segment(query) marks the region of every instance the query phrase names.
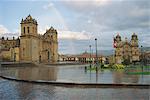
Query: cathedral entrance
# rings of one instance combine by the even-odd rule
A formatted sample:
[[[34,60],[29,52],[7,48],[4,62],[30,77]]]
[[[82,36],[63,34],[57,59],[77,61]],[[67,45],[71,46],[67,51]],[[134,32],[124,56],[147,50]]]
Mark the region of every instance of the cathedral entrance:
[[[47,54],[47,58],[49,59],[47,59],[49,63],[50,59],[50,52],[48,50]]]
[[[39,57],[39,64],[41,61],[41,54]]]
[[[14,63],[16,60],[16,53],[14,53]]]

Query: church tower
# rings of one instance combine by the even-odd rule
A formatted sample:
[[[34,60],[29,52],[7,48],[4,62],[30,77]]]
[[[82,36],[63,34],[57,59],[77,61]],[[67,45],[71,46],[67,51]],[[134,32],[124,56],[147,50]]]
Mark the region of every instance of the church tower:
[[[132,62],[137,61],[139,61],[139,54],[140,56],[139,52],[138,43],[138,38],[136,34],[134,32],[131,38],[131,50],[132,58]]]
[[[115,62],[119,64],[122,63],[122,55],[123,57],[122,52],[123,47],[122,49],[122,43],[121,36],[118,34],[115,39],[116,39],[116,43],[115,56]]]
[[[38,46],[38,36],[37,27],[38,25],[36,20],[31,17],[33,16],[29,15],[24,19],[23,18],[20,24],[21,24],[21,29],[20,44],[20,54],[21,52],[20,57],[21,61],[32,61],[34,62],[38,61],[38,51],[39,53],[38,49],[39,51]]]
[[[58,44],[57,33],[56,28],[55,30],[52,26],[49,30],[51,34],[51,39],[52,43],[51,41],[52,44],[51,44],[52,58],[52,62],[57,62],[58,58],[58,52],[57,54],[58,50]]]
[[[124,43],[123,44],[123,58],[125,63],[126,61],[130,63],[131,62],[132,62],[131,48],[131,46],[130,41],[129,43],[127,38],[126,36]]]
[[[31,17],[33,16],[29,15],[24,19],[23,18],[20,24],[21,24],[21,36],[28,35],[32,35],[37,36],[38,35],[37,31],[37,27],[38,25],[36,20]]]
[[[44,45],[42,49],[43,49],[42,52],[43,53],[39,55],[41,55],[41,60],[45,62],[57,62],[58,58],[58,46],[57,33],[56,28],[55,30],[52,26],[50,29],[46,30],[46,32],[43,36],[43,41]]]

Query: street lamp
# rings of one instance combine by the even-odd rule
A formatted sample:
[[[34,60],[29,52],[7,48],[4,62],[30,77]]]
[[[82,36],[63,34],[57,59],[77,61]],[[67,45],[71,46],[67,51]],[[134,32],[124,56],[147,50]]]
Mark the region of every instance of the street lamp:
[[[143,60],[143,46],[141,44],[141,58],[142,70],[142,74],[143,72],[143,63],[144,65]]]
[[[97,54],[97,38],[95,38],[95,42],[96,54],[96,73],[98,70],[97,65],[98,61]]]
[[[141,64],[143,64],[143,46],[141,44]]]
[[[90,49],[90,70],[91,68],[91,45],[89,45]]]
[[[97,59],[98,61],[97,56],[97,38],[95,38],[95,42],[96,54],[96,65],[97,63]]]

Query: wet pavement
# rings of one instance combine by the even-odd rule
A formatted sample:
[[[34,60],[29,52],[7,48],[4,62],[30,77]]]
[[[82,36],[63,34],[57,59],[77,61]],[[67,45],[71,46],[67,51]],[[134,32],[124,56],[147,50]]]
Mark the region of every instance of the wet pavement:
[[[114,88],[116,87],[104,88],[100,87],[94,88],[82,87],[62,86],[58,86],[50,84],[46,84],[32,83],[17,81],[8,80],[0,78],[0,100],[149,100],[150,95],[149,88],[142,88],[136,87],[132,88],[126,87],[122,87]],[[94,72],[89,71],[85,71],[85,70],[84,66],[74,65],[73,65],[66,66],[60,66],[38,67],[5,67],[1,68],[1,75],[19,79],[40,81],[41,80],[49,81],[66,82],[96,83],[126,83],[145,84],[149,84],[149,75],[129,75],[127,74],[123,71],[118,71],[102,70],[97,74]]]
[[[150,94],[149,89],[135,88],[78,88],[80,87],[76,88],[59,86],[55,86],[46,84],[37,84],[23,82],[19,82],[7,80],[0,78],[0,100],[149,100],[149,98]]]
[[[25,67],[3,67],[1,70],[1,75],[4,76],[11,78],[14,78],[22,80],[40,81],[57,82],[63,82],[80,83],[95,83],[100,84],[98,83],[111,84],[150,84],[150,75],[132,75],[128,74],[123,70],[101,70],[97,73],[94,71],[85,70],[85,67],[82,65],[74,65],[64,66],[60,65],[62,66],[58,66],[40,67],[29,67],[31,66]],[[134,69],[130,70],[135,72],[139,70]]]

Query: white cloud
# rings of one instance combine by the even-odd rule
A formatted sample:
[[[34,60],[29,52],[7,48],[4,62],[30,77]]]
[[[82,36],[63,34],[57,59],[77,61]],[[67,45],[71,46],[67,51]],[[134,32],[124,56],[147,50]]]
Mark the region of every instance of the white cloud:
[[[92,1],[96,4],[95,5],[101,6],[99,5],[105,5],[109,3],[110,2],[112,1],[110,0],[96,0]]]
[[[89,23],[89,24],[93,22],[90,20],[88,20],[87,23]]]
[[[114,0],[70,0],[72,1],[67,0],[65,1],[64,1],[67,5],[71,5],[72,7],[79,8],[79,9],[83,7],[83,8],[86,7],[90,7],[91,5],[96,6],[102,6],[108,4],[112,1]]]
[[[92,36],[84,30],[80,32],[69,31],[67,30],[62,30],[56,29],[58,33],[58,38],[61,39],[68,39],[81,40],[86,40],[91,38]],[[47,25],[43,27],[40,26],[38,32],[40,34],[45,34],[43,33],[47,32],[45,31],[51,27]]]
[[[91,34],[85,33],[85,31],[79,32],[65,31],[59,31],[58,29],[58,38],[61,39],[68,39],[81,40],[87,40],[91,38],[93,36],[89,35]]]
[[[20,36],[20,28],[16,29],[12,30],[14,31],[9,31],[5,26],[1,25],[0,26],[0,37],[5,36],[3,37],[8,37],[12,39],[13,37],[18,38],[16,37]]]
[[[47,31],[46,30],[50,28],[47,24],[46,26],[42,27],[43,26],[39,26],[38,33],[39,34],[43,34]]]
[[[40,34],[42,34],[46,32],[46,29],[48,29],[52,26],[57,29],[62,30],[68,30],[68,26],[66,22],[64,17],[63,17],[61,13],[57,8],[58,7],[55,7],[54,3],[50,2],[48,3],[47,3],[43,6],[43,10],[44,8],[45,10],[44,14],[39,15],[38,18],[39,19],[38,22],[39,26],[39,30],[38,30]]]
[[[142,9],[138,7],[136,7],[130,11],[129,12],[130,15],[134,17],[145,16],[147,16],[150,12],[150,10],[148,9]],[[137,11],[138,11],[138,12],[137,13]]]
[[[9,33],[9,31],[5,26],[1,25],[0,26],[0,34]]]
[[[49,4],[43,6],[43,8],[47,10],[48,9],[53,8],[54,4],[50,2],[51,3],[47,3]]]

